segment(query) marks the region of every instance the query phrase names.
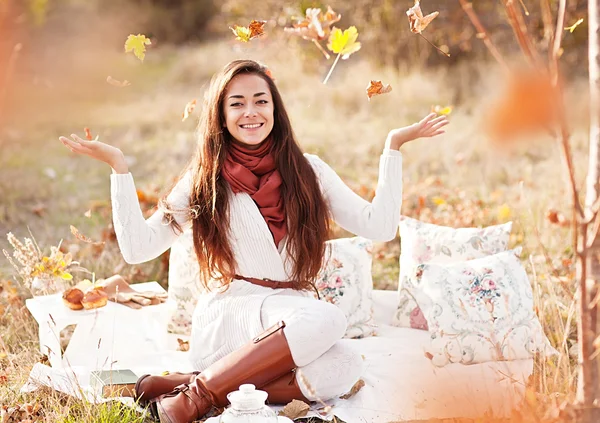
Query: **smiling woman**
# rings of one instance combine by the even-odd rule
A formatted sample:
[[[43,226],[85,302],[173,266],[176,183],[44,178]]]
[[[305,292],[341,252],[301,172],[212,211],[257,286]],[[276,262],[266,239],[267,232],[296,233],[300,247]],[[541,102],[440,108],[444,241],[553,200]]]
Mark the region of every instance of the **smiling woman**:
[[[272,96],[267,82],[259,76],[251,74],[241,74],[232,79],[226,92],[226,100],[224,104],[225,126],[235,142],[249,149],[255,149],[270,135],[274,122],[274,110]]]
[[[214,77],[206,94],[199,129],[197,151],[180,180],[161,202],[159,210],[147,220],[142,217],[133,179],[119,149],[97,141],[86,141],[77,136],[59,138],[70,149],[108,163],[113,169],[111,184],[114,226],[122,254],[128,263],[138,263],[153,259],[170,247],[184,229],[192,227],[194,247],[201,271],[201,284],[212,291],[198,299],[193,319],[190,357],[198,373],[161,376],[143,375],[135,388],[140,403],[149,404],[161,422],[191,422],[202,417],[214,406],[222,407],[227,404],[226,395],[247,382],[266,392],[271,403],[287,403],[294,399],[309,401],[329,399],[348,392],[361,375],[363,363],[361,356],[347,345],[339,342],[346,330],[346,318],[341,309],[332,304],[314,299],[310,291],[323,263],[331,218],[349,232],[374,240],[392,240],[396,234],[402,196],[402,157],[398,149],[403,143],[419,138],[440,135],[448,121],[432,113],[416,124],[390,131],[380,156],[379,181],[373,201],[368,202],[352,191],[326,163],[315,155],[303,154],[295,138],[280,93],[264,66],[250,60],[239,60],[230,63]],[[298,381],[296,368],[310,380],[310,389]]]

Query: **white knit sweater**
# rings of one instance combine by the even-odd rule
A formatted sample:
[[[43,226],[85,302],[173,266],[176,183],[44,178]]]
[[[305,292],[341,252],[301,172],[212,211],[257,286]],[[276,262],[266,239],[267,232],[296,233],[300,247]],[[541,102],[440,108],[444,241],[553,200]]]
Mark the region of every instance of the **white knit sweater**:
[[[395,237],[398,225],[402,195],[402,157],[399,151],[385,149],[380,159],[379,178],[375,197],[371,203],[363,199],[351,190],[328,165],[315,155],[304,154],[316,173],[324,196],[330,208],[332,218],[343,228],[359,236],[378,241],[388,241]],[[280,291],[251,284],[245,281],[234,280],[225,292],[214,292],[202,295],[195,310],[192,327],[191,359],[198,370],[202,370],[213,362],[239,347],[263,330],[260,317],[260,308],[265,298]],[[247,193],[231,193],[230,210],[230,224],[231,244],[237,266],[236,273],[244,276],[284,281],[290,278],[292,267],[285,248],[286,238],[276,247],[271,233],[257,206]],[[132,174],[111,174],[111,192],[114,226],[121,252],[126,262],[131,264],[144,262],[156,258],[170,247],[178,236],[171,227],[163,224],[163,212],[159,210],[146,220],[141,213]],[[187,173],[174,188],[167,199],[173,208],[185,209],[189,204],[191,185],[191,173]],[[184,230],[192,224],[185,212],[174,216]],[[307,294],[286,288],[290,295],[305,295]]]

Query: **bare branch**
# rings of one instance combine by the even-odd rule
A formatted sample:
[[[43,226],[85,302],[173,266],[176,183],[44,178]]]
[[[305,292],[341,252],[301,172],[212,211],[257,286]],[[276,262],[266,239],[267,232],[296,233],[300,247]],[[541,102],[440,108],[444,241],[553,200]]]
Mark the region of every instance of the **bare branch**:
[[[482,38],[484,43],[492,55],[503,68],[508,73],[509,69],[505,61],[500,53],[492,42],[485,28],[474,11],[471,3],[466,0],[459,0],[462,7],[466,14],[469,18],[476,29],[478,33],[478,37]]]
[[[517,38],[517,40],[525,56],[530,62],[531,65],[537,68],[541,66],[541,59],[528,33],[524,18],[520,9],[516,7],[513,0],[503,0],[509,19],[509,21]]]
[[[555,85],[558,79],[558,60],[562,42],[562,38],[563,30],[565,24],[566,6],[566,0],[559,0],[559,6],[556,27],[553,47],[552,47],[550,55],[551,76]]]

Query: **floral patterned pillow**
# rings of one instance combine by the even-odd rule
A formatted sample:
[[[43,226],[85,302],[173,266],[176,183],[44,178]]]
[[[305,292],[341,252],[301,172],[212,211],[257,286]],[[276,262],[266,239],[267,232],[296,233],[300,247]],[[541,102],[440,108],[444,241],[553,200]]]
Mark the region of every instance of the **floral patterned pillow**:
[[[414,285],[410,290],[421,299],[420,305],[429,325],[431,343],[426,349],[426,355],[436,367],[451,363],[473,364],[482,362],[524,359],[532,358],[536,352],[549,355],[558,353],[551,346],[534,311],[533,294],[527,274],[516,254],[520,250],[510,250],[483,258],[450,264],[427,263],[418,265],[414,270]]]
[[[344,238],[327,241],[328,247],[324,265],[317,278],[316,287],[322,300],[330,302],[341,308],[346,316],[348,324],[344,338],[360,338],[372,335],[377,330],[373,314],[373,307],[372,294],[373,286],[371,270],[372,262],[372,241],[359,237]]]
[[[394,326],[415,328],[424,330],[428,329],[427,322],[416,299],[406,287],[411,283],[410,279],[415,267],[422,263],[449,263],[480,258],[507,250],[510,234],[512,227],[512,222],[483,228],[452,228],[423,222],[403,216],[400,222],[401,252],[400,258],[399,297],[398,307],[391,324]]]
[[[192,317],[198,298],[205,291],[200,282],[200,270],[197,258],[194,250],[192,230],[188,229],[182,233],[171,247],[168,281],[168,294],[169,298],[175,305],[175,309],[172,313],[168,322],[168,331],[172,333],[187,335],[191,335],[191,325]]]

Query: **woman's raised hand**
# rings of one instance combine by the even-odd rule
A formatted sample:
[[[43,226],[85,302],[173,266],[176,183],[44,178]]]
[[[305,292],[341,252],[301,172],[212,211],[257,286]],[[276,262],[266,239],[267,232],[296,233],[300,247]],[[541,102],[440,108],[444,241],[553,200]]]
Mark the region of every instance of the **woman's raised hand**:
[[[396,149],[398,149],[402,144],[419,138],[432,137],[445,133],[443,129],[449,122],[445,115],[437,116],[437,113],[431,113],[418,122],[408,126],[392,130],[388,135],[386,142],[386,147]]]
[[[128,173],[128,167],[124,155],[121,150],[115,147],[99,141],[91,141],[83,139],[75,134],[71,134],[71,138],[69,138],[62,136],[58,138],[65,146],[75,153],[86,155],[100,161],[106,163],[113,168],[116,173]]]

